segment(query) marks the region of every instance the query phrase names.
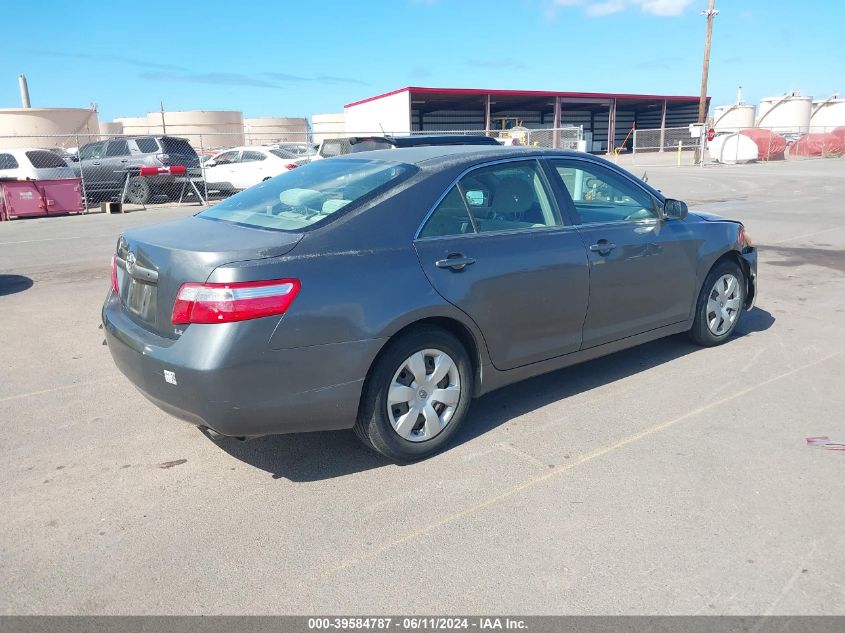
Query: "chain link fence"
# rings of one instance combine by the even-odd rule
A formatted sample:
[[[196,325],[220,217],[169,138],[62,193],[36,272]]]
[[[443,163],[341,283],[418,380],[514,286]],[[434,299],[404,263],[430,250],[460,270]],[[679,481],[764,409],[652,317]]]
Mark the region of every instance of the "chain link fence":
[[[815,158],[838,158],[845,155],[845,128],[817,127],[804,128],[800,131],[778,131],[765,128],[740,128],[715,130],[712,139],[707,139],[707,130],[699,128],[700,134],[696,137],[691,126],[674,128],[634,130],[632,152],[626,159],[636,165],[692,165],[706,163],[737,164],[760,161],[785,160],[799,160]]]
[[[232,145],[240,140],[227,133],[194,135],[185,138],[162,135],[136,136],[121,135],[9,136],[0,138],[0,220],[23,216],[85,211],[96,207],[139,208],[159,204],[194,204],[207,205],[313,160],[384,147],[384,131],[351,133],[314,143],[310,134],[286,132],[283,138],[267,138],[261,145]],[[689,127],[633,130],[631,152],[613,153],[620,165],[694,165],[709,162],[728,164],[765,160],[795,160],[842,157],[845,152],[845,128],[812,128],[799,133],[779,133],[759,128],[720,130],[708,142],[705,131],[695,138]],[[421,131],[411,135],[487,135],[506,145],[585,150],[584,133],[581,127],[532,129]]]

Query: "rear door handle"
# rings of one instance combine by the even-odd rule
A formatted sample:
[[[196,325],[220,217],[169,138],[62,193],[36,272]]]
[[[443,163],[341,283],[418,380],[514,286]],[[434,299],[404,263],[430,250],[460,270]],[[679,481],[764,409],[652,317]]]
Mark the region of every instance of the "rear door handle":
[[[439,268],[446,268],[454,270],[462,270],[467,266],[475,263],[475,259],[463,256],[462,254],[457,253],[451,254],[445,259],[437,260],[434,265]]]
[[[98,166],[101,165],[101,162],[99,161],[95,161],[92,163],[94,166]]]
[[[617,247],[616,245],[605,240],[599,240],[597,243],[589,246],[589,250],[592,252],[597,252],[600,254],[606,254],[610,252]]]

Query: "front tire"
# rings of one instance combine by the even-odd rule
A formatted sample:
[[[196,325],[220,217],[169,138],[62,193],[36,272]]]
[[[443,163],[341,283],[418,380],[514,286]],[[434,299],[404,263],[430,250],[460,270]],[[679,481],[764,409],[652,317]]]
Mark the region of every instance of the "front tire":
[[[703,346],[713,346],[722,344],[727,341],[738,325],[745,304],[746,284],[744,273],[738,264],[726,259],[712,268],[703,285],[696,304],[696,313],[694,322],[689,334],[694,341]]]
[[[405,463],[427,458],[442,450],[450,441],[467,415],[472,397],[474,378],[471,361],[465,348],[455,336],[439,328],[425,327],[407,333],[389,344],[375,363],[366,384],[355,428],[356,434],[366,445],[396,462]]]

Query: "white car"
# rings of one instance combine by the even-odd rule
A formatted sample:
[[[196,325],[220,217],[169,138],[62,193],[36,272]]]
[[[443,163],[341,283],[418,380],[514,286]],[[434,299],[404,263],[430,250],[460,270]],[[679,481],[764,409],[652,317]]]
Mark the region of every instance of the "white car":
[[[208,190],[227,191],[243,190],[308,162],[307,158],[298,157],[284,150],[267,147],[255,147],[247,146],[225,150],[213,156],[202,165]]]
[[[76,178],[76,174],[63,158],[53,151],[35,148],[0,149],[0,179],[25,180],[54,180]]]

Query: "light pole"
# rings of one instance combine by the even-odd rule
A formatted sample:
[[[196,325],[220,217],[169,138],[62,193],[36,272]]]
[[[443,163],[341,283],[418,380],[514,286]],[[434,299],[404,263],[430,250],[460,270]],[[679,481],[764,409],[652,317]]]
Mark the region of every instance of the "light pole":
[[[706,123],[707,105],[707,90],[709,67],[712,31],[714,17],[720,12],[714,8],[715,0],[709,0],[709,7],[707,11],[702,11],[701,14],[706,16],[707,22],[703,64],[702,73],[700,98],[698,116],[698,123]]]

